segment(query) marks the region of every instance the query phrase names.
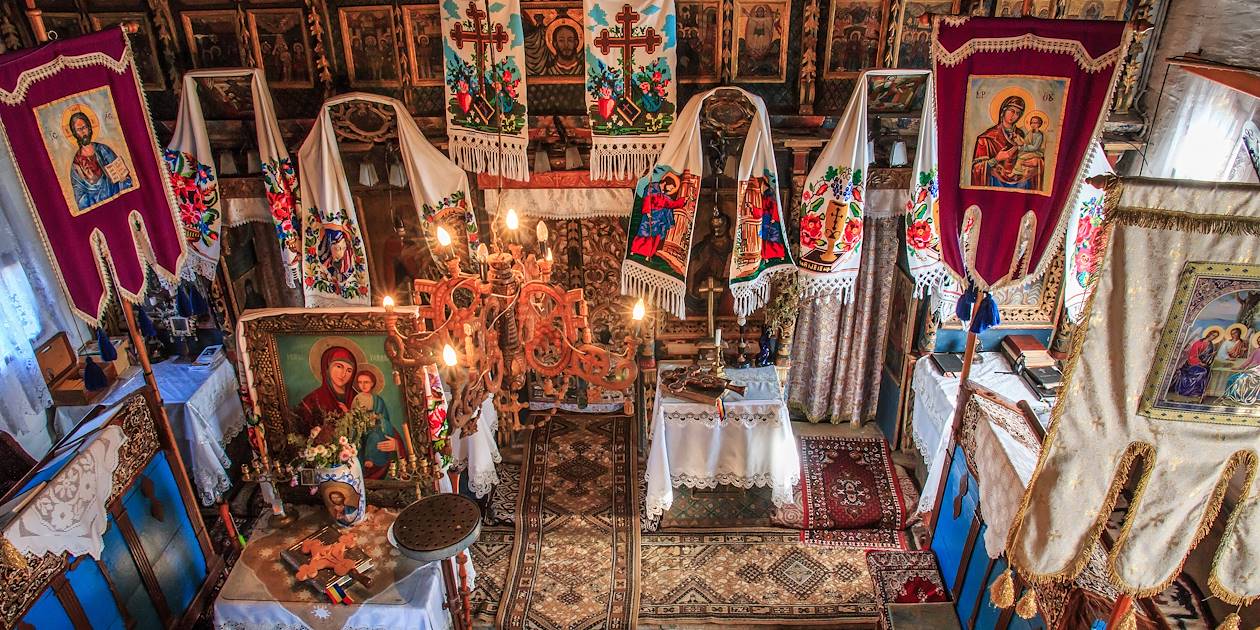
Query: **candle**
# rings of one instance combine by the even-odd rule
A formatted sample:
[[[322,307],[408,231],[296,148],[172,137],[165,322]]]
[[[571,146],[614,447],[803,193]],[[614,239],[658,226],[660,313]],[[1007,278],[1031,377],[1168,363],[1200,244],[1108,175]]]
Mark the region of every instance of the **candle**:
[[[716,327],[714,335],[714,344],[718,347],[720,352],[722,334],[722,330]]]
[[[537,238],[540,243],[545,243],[548,237],[549,233],[546,223],[540,220],[536,227],[536,234]]]
[[[383,299],[383,305],[387,312],[392,312],[394,308],[395,303],[392,297],[387,295]]]
[[[439,225],[436,229],[435,233],[438,243],[443,247],[449,247],[452,242],[452,238],[449,232],[444,227]]]
[[[639,298],[633,307],[632,316],[633,320],[638,321],[642,321],[645,316],[645,303],[643,299]]]
[[[450,344],[446,344],[443,349],[442,353],[443,361],[447,366],[452,367],[456,366],[458,362],[457,356],[454,348]]]
[[[519,216],[514,208],[509,208],[505,217],[505,226],[510,230],[516,231],[519,226]]]

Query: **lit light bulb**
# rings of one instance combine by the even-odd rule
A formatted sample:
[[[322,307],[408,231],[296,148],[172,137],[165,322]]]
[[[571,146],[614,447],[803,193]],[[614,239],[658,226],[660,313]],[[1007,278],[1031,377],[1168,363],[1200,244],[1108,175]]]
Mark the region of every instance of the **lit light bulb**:
[[[480,243],[476,249],[476,257],[479,263],[483,263],[483,264],[487,261],[489,254],[488,246],[484,243]]]
[[[458,359],[454,348],[450,344],[446,344],[443,349],[442,353],[443,361],[448,367],[453,367],[457,365]]]
[[[552,248],[548,247],[545,254],[545,259],[548,263],[553,262],[553,257]]]
[[[546,221],[539,221],[536,227],[536,234],[539,242],[542,243],[547,241],[549,233],[549,231],[545,222]]]
[[[435,232],[436,238],[438,242],[442,247],[446,247],[450,246],[452,242],[452,238],[449,232],[445,228],[444,226],[438,226]]]
[[[636,301],[633,307],[632,318],[636,321],[642,321],[645,316],[645,305],[644,300],[641,298]]]
[[[387,295],[383,299],[382,303],[384,307],[388,309],[393,307],[395,303],[392,297]]]
[[[515,230],[519,228],[519,216],[514,208],[509,208],[505,217],[505,225],[510,230]]]

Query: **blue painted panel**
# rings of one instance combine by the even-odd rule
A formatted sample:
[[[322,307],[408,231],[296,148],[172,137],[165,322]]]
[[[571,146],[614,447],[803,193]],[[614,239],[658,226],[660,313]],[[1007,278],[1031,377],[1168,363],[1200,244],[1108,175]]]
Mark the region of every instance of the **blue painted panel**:
[[[877,403],[875,421],[881,431],[890,444],[896,447],[894,441],[898,422],[897,413],[901,390],[893,376],[886,370],[881,370],[881,377],[879,395]]]
[[[205,578],[206,574],[204,560],[200,561],[200,549],[191,549],[177,541],[169,546],[160,558],[154,563],[154,573],[173,614],[177,619],[188,608]]]
[[[966,569],[960,594],[956,602],[956,606],[960,620],[966,627],[976,607],[981,590],[986,584],[987,571],[990,560],[980,543],[987,528],[986,524],[981,524],[976,545],[972,548],[972,552],[966,563]],[[975,628],[983,628],[978,624]]]
[[[179,531],[181,514],[185,517],[183,504],[175,491],[174,479],[166,462],[166,453],[160,450],[124,496],[123,507],[133,525],[145,554],[153,563]],[[152,483],[154,499],[161,503],[161,521],[153,513],[153,504],[142,490],[146,477]],[[168,500],[171,494],[175,495],[175,501]]]
[[[1052,330],[1048,328],[1026,329],[1012,328],[1008,329],[991,329],[980,335],[978,350],[989,351],[996,351],[1002,338],[1008,335],[1023,334],[1031,335],[1038,339],[1041,343],[1048,346]],[[966,346],[967,331],[959,329],[938,329],[934,352],[963,352]]]
[[[114,519],[110,516],[104,538],[104,548],[101,560],[104,570],[109,576],[132,619],[136,621],[136,628],[156,628],[162,625],[155,607],[144,585],[138,569]]]
[[[99,630],[120,630],[126,626],[113,595],[97,562],[90,557],[86,557],[72,570],[67,573],[66,577],[82,608],[87,616],[92,628]]]
[[[1045,630],[1046,626],[1039,613],[1034,619],[1026,620],[1021,618],[1017,615],[1014,615],[1010,624],[1007,630]]]
[[[1004,557],[997,560],[984,586],[979,604],[979,613],[974,627],[978,629],[986,629],[995,628],[1002,611],[992,603],[989,590],[991,585],[1006,569],[1008,565]]]
[[[22,619],[23,622],[31,625],[37,630],[68,630],[73,628],[71,621],[51,588],[48,587]]]
[[[938,558],[946,585],[952,592],[956,582],[959,568],[962,564],[962,554],[975,512],[977,491],[964,462],[961,446],[955,445],[941,504],[940,514],[938,518],[931,545]],[[964,478],[968,479],[967,493],[963,497],[962,508],[958,516],[954,516],[954,501]]]

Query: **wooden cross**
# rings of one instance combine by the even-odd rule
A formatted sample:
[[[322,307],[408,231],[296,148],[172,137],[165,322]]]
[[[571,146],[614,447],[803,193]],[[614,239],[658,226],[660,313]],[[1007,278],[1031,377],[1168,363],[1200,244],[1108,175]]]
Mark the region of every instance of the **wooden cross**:
[[[616,22],[622,26],[622,36],[614,37],[607,28],[601,30],[593,43],[599,49],[601,54],[607,55],[613,47],[621,47],[621,63],[625,84],[625,98],[629,101],[632,84],[633,54],[635,48],[641,47],[649,54],[653,53],[662,40],[653,27],[647,27],[642,36],[637,37],[633,36],[633,27],[638,21],[641,16],[631,8],[630,4],[625,4],[621,10],[615,15]]]
[[[714,278],[710,276],[705,281],[696,291],[707,299],[707,318],[708,334],[711,339],[714,336],[716,328],[716,302],[720,295],[724,292],[725,288],[716,282]]]
[[[465,42],[471,42],[475,47],[474,56],[480,75],[480,81],[486,81],[485,72],[486,50],[488,46],[493,45],[496,52],[502,52],[508,41],[508,35],[502,24],[485,22],[483,27],[483,20],[488,19],[488,14],[478,9],[475,0],[470,0],[468,6],[468,15],[473,23],[473,32],[464,31],[462,22],[457,23],[451,28],[450,37],[461,51]]]

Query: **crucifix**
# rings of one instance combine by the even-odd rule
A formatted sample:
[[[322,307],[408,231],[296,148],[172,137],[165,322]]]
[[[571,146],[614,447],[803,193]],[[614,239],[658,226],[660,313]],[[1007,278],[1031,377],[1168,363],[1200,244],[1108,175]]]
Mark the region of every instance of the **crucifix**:
[[[602,29],[593,43],[599,49],[601,54],[606,55],[615,47],[619,47],[621,51],[621,63],[625,85],[624,97],[629,101],[632,86],[633,56],[635,48],[641,47],[649,54],[655,52],[657,46],[662,43],[662,39],[653,27],[647,27],[641,36],[633,36],[633,28],[641,16],[631,8],[628,3],[615,15],[615,21],[621,25],[622,33],[620,37],[612,36],[608,28]]]
[[[488,21],[488,13],[477,8],[475,0],[470,0],[468,4],[468,15],[473,24],[472,32],[465,31],[462,21],[453,25],[449,34],[458,49],[462,50],[465,42],[471,42],[474,47],[474,60],[477,66],[480,82],[487,81],[485,68],[487,48],[493,44],[495,52],[502,52],[508,41],[508,35],[502,23],[492,23]],[[482,90],[483,96],[486,91]]]
[[[824,232],[826,237],[825,248],[819,259],[824,263],[833,263],[840,257],[834,252],[836,244],[843,235],[845,221],[842,220],[847,209],[845,205],[830,199],[827,206],[826,217],[826,225]]]

